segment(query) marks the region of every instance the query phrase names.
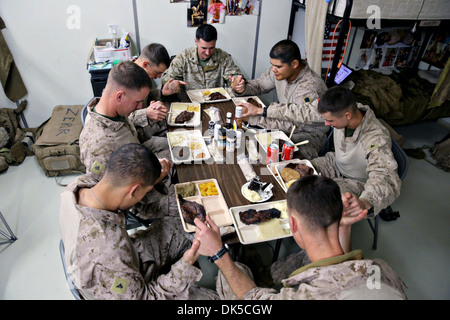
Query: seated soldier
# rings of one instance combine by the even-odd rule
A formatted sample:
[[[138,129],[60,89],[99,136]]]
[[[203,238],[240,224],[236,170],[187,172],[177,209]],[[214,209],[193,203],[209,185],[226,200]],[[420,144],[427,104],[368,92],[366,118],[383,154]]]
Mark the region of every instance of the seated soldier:
[[[405,285],[392,269],[384,261],[377,259],[364,259],[361,250],[347,251],[343,248],[349,246],[351,224],[362,219],[366,211],[361,211],[357,214],[350,213],[347,209],[346,199],[342,197],[338,185],[332,179],[316,175],[299,178],[287,191],[287,204],[290,228],[296,242],[306,253],[311,263],[297,265],[296,270],[292,270],[290,264],[285,271],[282,264],[272,270],[272,274],[280,272],[286,276],[282,281],[283,286],[279,291],[273,288],[257,287],[252,278],[251,271],[245,266],[232,261],[221,241],[219,230],[210,217],[206,220],[209,226],[196,219],[196,239],[200,241],[198,252],[203,255],[211,256],[220,271],[215,285],[220,298],[231,299],[266,300],[271,299],[296,299],[300,300],[315,299],[407,299],[404,291]]]
[[[301,158],[311,159],[318,156],[319,152],[326,140],[326,133],[330,128],[325,126],[317,110],[317,102],[319,95],[326,91],[326,85],[322,79],[310,69],[306,61],[302,60],[299,48],[296,43],[290,40],[282,40],[273,46],[270,52],[270,60],[272,67],[260,77],[246,82],[241,76],[233,77],[231,86],[238,96],[252,96],[266,94],[275,89],[278,102],[273,102],[266,108],[257,107],[247,102],[240,103],[246,110],[243,114],[244,119],[248,117],[248,124],[268,129],[279,129],[289,135],[295,125],[295,129],[292,138],[294,142],[309,140],[309,143],[300,148]]]
[[[98,183],[87,174],[76,179],[61,193],[60,222],[61,235],[65,248],[65,260],[70,278],[85,299],[135,299],[139,300],[156,299],[215,299],[214,292],[194,286],[194,282],[200,280],[202,272],[193,265],[198,256],[196,252],[198,245],[197,240],[192,243],[187,239],[179,221],[168,217],[155,221],[146,230],[141,230],[129,236],[125,224],[126,210],[142,199],[153,187],[161,172],[161,166],[155,155],[145,147],[139,144],[126,144],[112,153],[104,175]]]
[[[357,196],[359,208],[368,210],[373,209],[375,215],[391,204],[400,194],[401,181],[397,172],[398,165],[392,153],[392,142],[389,132],[377,119],[371,108],[356,102],[350,90],[340,87],[334,87],[327,90],[321,97],[318,104],[318,110],[326,124],[334,128],[333,138],[334,146],[334,151],[328,152],[325,156],[314,159],[311,162],[318,172],[336,181],[340,187],[342,193],[349,192]]]
[[[91,175],[95,179],[99,181],[103,175],[111,154],[121,146],[128,143],[142,143],[160,157],[163,171],[154,188],[159,191],[153,190],[140,202],[132,208],[133,213],[145,219],[172,214],[178,216],[173,186],[168,179],[165,183],[158,183],[164,180],[171,169],[171,164],[168,159],[169,154],[167,138],[161,137],[157,140],[140,141],[135,127],[135,122],[130,121],[137,119],[130,116],[133,112],[142,108],[142,103],[149,93],[151,86],[151,81],[144,69],[132,61],[124,61],[114,66],[108,76],[107,83],[100,99],[92,101],[88,107],[88,116],[79,138],[80,150],[80,158],[86,168],[86,173]],[[145,116],[136,125],[143,126],[149,124]]]

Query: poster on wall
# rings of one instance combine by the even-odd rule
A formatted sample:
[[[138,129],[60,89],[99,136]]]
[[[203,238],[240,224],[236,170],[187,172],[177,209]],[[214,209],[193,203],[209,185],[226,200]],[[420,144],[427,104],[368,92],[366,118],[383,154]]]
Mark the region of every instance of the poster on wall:
[[[240,16],[241,14],[241,0],[226,0],[226,15],[233,16]]]
[[[259,13],[260,0],[242,0],[241,2],[242,14],[251,15],[258,15]]]
[[[209,0],[191,0],[187,5],[187,26],[190,27],[197,27],[201,25],[206,23],[207,15],[207,11],[208,7],[207,2]]]
[[[450,46],[450,32],[445,30],[441,30],[434,33],[429,42],[425,50],[422,60],[423,61],[431,65],[440,69],[444,68],[449,57],[450,52],[449,44]]]
[[[411,66],[417,58],[421,35],[420,32],[412,33],[410,28],[386,28],[378,30],[365,30],[360,47],[359,57],[354,69],[373,69]]]
[[[209,0],[208,8],[207,13],[208,11],[207,18],[207,22],[212,24],[215,23],[225,23],[226,8],[225,4],[220,0]]]

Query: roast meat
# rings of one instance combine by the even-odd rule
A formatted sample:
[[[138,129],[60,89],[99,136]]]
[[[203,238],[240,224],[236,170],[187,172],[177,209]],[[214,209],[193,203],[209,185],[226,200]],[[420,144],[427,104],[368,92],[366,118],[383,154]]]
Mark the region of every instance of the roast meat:
[[[194,117],[194,112],[186,111],[186,110],[182,112],[175,118],[175,123],[178,124],[180,124],[186,122],[190,120]]]
[[[280,218],[281,212],[280,210],[273,208],[269,209],[268,209],[256,211],[255,209],[250,209],[239,213],[240,220],[245,224],[247,225],[254,224],[259,224],[259,223],[268,221],[274,218]]]
[[[202,222],[206,222],[206,213],[204,208],[203,205],[197,203],[193,201],[186,200],[179,194],[178,193],[179,202],[183,217],[187,224],[188,223],[194,225],[194,220],[195,218],[199,218]]]

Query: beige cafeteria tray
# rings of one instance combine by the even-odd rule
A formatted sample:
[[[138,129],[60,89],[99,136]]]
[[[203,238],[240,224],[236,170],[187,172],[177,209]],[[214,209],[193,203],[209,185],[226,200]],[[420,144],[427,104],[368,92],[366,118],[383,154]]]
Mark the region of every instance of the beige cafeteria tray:
[[[189,163],[197,161],[204,161],[210,159],[211,155],[207,147],[200,130],[178,130],[171,132],[167,132],[167,137],[173,164]],[[183,153],[180,157],[180,148],[183,148]]]
[[[169,126],[176,126],[183,127],[181,126],[196,127],[201,125],[201,107],[199,103],[184,103],[176,102],[171,104],[167,121]],[[184,111],[194,112],[194,117],[188,121],[181,123],[175,123],[175,120],[178,115]]]
[[[185,200],[192,201],[196,202],[204,206],[206,214],[210,216],[211,218],[219,227],[232,225],[233,223],[232,219],[231,219],[228,206],[224,198],[221,190],[217,180],[215,179],[206,179],[204,180],[200,180],[182,183],[175,184],[175,191],[177,194],[177,203],[180,215],[181,220],[185,231],[190,233],[195,231],[195,226],[185,222],[182,214],[178,197],[178,191],[177,191],[179,187],[191,183],[195,184],[195,195],[184,198]],[[200,186],[209,182],[213,182],[215,185],[218,192],[218,195],[201,196]]]
[[[276,201],[233,207],[229,209],[231,217],[237,232],[239,239],[242,244],[250,244],[269,241],[293,236],[289,226],[289,221],[286,210],[286,200],[279,200]],[[281,217],[272,219],[270,221],[257,224],[245,225],[240,219],[239,212],[245,211],[249,209],[261,210],[275,208],[281,210]]]
[[[220,87],[216,88],[204,89],[190,90],[186,91],[187,94],[190,99],[193,103],[209,103],[222,102],[226,101],[231,100],[231,98],[227,91],[223,88]],[[210,100],[208,99],[209,95],[214,92],[218,92],[225,96],[227,98],[223,99],[215,100]]]
[[[281,171],[287,164],[292,163],[304,164],[310,167],[314,170],[315,175],[319,174],[317,172],[309,160],[303,159],[305,160],[297,159],[293,159],[291,160],[286,161],[271,163],[272,164],[267,164],[267,167],[271,173],[280,185],[285,192],[287,192],[287,187],[285,182],[282,178],[280,174]]]

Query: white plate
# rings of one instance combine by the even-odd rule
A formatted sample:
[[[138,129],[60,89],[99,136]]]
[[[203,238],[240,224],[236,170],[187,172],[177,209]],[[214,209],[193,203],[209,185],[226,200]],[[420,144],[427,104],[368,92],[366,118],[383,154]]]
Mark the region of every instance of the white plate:
[[[270,199],[273,195],[272,191],[271,190],[266,194],[264,194],[264,198],[260,193],[261,199],[262,200],[257,201],[253,201],[245,196],[244,192],[244,188],[248,187],[250,185],[251,181],[250,181],[246,183],[241,187],[241,192],[244,197],[245,198],[249,201],[253,203],[259,203],[264,202]]]
[[[255,134],[255,138],[258,142],[262,149],[266,152],[268,147],[270,143],[270,141],[276,141],[278,144],[278,140],[282,139],[281,140],[293,142],[287,138],[289,137],[282,131],[277,131],[266,132],[262,132]],[[299,150],[297,146],[294,146],[294,152],[298,151]],[[280,148],[279,153],[283,152],[282,151],[282,148]]]
[[[170,107],[170,109],[167,121],[169,126],[176,126],[185,127],[183,126],[192,127],[196,127],[200,125],[201,125],[201,107],[199,103],[172,103]],[[183,123],[175,123],[175,119],[181,112],[186,111],[190,106],[194,107],[198,109],[198,111],[193,111],[194,113],[194,117],[188,121],[187,121]]]
[[[258,103],[260,103],[262,108],[266,107],[264,103],[262,102],[258,96],[247,96],[243,97],[238,97],[232,98],[232,99],[236,106],[240,103],[245,102],[247,102],[248,99],[251,98],[255,99]]]
[[[207,147],[200,130],[178,130],[167,133],[167,138],[169,145],[170,153],[174,164],[189,163],[197,161],[205,161],[209,159],[211,155]],[[173,148],[176,146],[185,147],[189,148],[189,156],[182,159],[174,157]],[[198,143],[198,149],[191,149],[191,143]]]
[[[223,88],[219,87],[218,88],[204,89],[190,90],[186,91],[187,94],[190,99],[193,103],[211,103],[222,102],[226,101],[231,100],[231,98],[227,91]],[[207,100],[207,97],[214,92],[219,92],[226,97],[226,99],[212,100]],[[209,94],[204,95],[208,90]]]
[[[250,244],[254,243],[270,241],[274,240],[288,237],[293,236],[289,226],[289,218],[275,218],[269,221],[272,223],[275,223],[278,229],[279,234],[275,235],[265,236],[260,233],[261,228],[262,224],[258,224],[246,225],[240,220],[239,213],[240,212],[250,209],[254,209],[258,211],[265,209],[273,208],[278,205],[284,205],[286,202],[286,200],[275,201],[249,205],[243,206],[233,207],[229,209],[230,214],[237,232],[239,239],[242,244]],[[286,230],[282,231],[281,229]]]
[[[291,163],[295,163],[304,164],[310,167],[314,170],[315,175],[319,174],[317,172],[309,160],[293,159],[291,160],[268,164],[267,167],[268,169],[280,185],[285,192],[287,192],[287,188],[286,184],[282,178],[280,174],[281,170],[288,164]]]

